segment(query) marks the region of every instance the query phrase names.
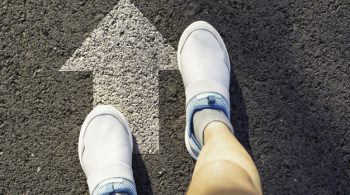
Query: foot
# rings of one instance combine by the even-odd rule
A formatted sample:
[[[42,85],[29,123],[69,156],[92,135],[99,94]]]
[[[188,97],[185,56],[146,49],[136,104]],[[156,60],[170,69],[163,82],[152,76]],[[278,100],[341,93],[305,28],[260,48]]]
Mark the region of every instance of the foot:
[[[224,113],[228,120],[230,119],[230,102],[229,94],[230,72],[230,65],[228,53],[221,37],[214,27],[207,23],[202,21],[199,21],[192,24],[185,30],[180,39],[178,50],[178,62],[185,88],[186,98],[186,125],[185,138],[186,146],[189,152],[194,159],[196,160],[203,145],[203,141],[196,138],[193,128],[193,116],[196,111],[207,109],[213,109],[218,110]]]
[[[81,165],[86,175],[89,188],[90,194],[119,193],[123,193],[136,194],[132,168],[132,147],[133,149],[132,135],[127,122],[121,113],[111,106],[97,106],[86,118],[81,128],[79,140],[79,157]]]

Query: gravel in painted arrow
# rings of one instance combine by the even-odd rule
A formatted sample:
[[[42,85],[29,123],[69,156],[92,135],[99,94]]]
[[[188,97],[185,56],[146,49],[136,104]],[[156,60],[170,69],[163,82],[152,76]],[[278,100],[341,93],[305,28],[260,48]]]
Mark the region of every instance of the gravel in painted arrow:
[[[80,48],[76,50],[69,60],[61,67],[60,71],[92,71],[93,75],[94,105],[103,104],[111,104],[117,107],[128,119],[132,130],[138,144],[140,153],[146,153],[154,154],[158,152],[159,148],[159,99],[158,76],[159,69],[165,70],[176,69],[176,61],[174,48],[166,44],[163,37],[143,14],[128,0],[121,0],[114,8],[99,24],[89,37],[85,40]]]

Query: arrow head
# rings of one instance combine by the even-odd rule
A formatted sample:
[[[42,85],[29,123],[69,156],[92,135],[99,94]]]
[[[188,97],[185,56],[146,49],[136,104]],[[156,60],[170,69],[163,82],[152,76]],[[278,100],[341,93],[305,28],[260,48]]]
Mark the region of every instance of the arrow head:
[[[159,152],[159,93],[158,74],[160,69],[167,69],[168,70],[176,68],[176,56],[174,48],[166,44],[163,37],[143,14],[128,0],[121,0],[112,10],[100,23],[87,39],[83,43],[81,47],[75,51],[71,58],[61,67],[60,71],[92,71],[94,76],[93,81],[93,93],[94,105],[103,104],[109,104],[113,105],[121,111],[128,119],[132,130],[138,144],[139,152],[154,154]]]

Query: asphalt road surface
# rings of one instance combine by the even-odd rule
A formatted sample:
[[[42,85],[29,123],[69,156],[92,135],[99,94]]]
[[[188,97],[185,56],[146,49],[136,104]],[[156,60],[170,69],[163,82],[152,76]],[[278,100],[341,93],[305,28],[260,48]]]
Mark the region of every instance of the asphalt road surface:
[[[133,156],[133,168],[139,194],[185,194],[195,164],[185,149],[183,135],[185,124],[185,100],[181,77],[176,66],[175,53],[180,35],[187,25],[197,20],[206,20],[219,30],[227,46],[232,62],[231,88],[232,122],[239,139],[252,156],[261,175],[265,194],[350,194],[350,1],[344,0],[290,1],[253,0],[245,1],[238,0],[216,1],[198,0],[194,1],[182,0],[79,0],[61,1],[28,0],[20,1],[2,0],[0,4],[0,194],[87,194],[86,181],[78,160],[77,144],[80,127],[85,117],[96,104],[109,103],[119,107],[131,122],[137,147]]]

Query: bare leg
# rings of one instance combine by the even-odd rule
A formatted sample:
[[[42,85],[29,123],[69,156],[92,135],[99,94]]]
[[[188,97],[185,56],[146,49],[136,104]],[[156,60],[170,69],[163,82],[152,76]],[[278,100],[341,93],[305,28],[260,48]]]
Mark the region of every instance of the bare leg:
[[[188,192],[189,195],[221,194],[262,194],[261,184],[259,175],[253,161],[247,152],[230,131],[224,123],[213,121],[205,128],[204,135],[204,145],[202,151],[201,151],[196,165]]]
[[[212,194],[216,195],[229,194],[262,194],[261,184],[258,172],[250,156],[233,135],[234,130],[230,123],[230,96],[229,89],[231,70],[230,59],[224,43],[221,37],[214,27],[203,21],[193,22],[188,28],[186,28],[179,41],[178,54],[178,60],[179,68],[184,82],[186,97],[186,120],[185,139],[186,147],[189,153],[193,158],[198,160],[196,165],[188,192],[191,195],[201,195]]]

